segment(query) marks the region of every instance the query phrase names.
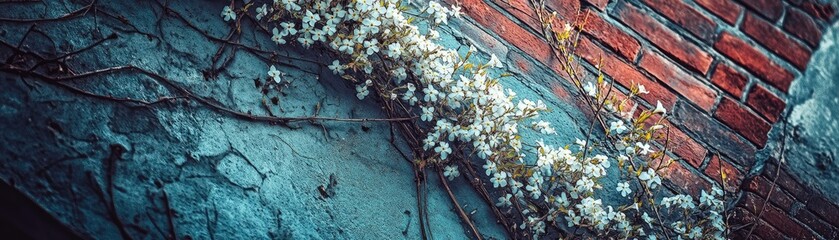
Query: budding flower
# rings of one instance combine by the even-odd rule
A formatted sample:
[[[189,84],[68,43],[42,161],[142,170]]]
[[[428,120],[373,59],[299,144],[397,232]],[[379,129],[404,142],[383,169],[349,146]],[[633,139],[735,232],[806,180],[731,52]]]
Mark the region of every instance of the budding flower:
[[[663,106],[661,102],[659,101],[657,101],[657,105],[653,112],[654,113],[663,114],[661,115],[666,115],[667,111]]]

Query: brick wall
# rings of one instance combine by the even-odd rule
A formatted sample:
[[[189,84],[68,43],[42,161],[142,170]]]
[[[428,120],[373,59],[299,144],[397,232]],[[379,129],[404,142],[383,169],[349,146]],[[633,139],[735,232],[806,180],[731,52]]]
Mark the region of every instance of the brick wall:
[[[791,82],[802,74],[821,37],[822,31],[836,15],[836,9],[813,0],[581,0],[549,0],[545,4],[563,19],[573,19],[578,13],[587,15],[588,20],[578,50],[578,56],[592,65],[602,58],[605,74],[619,85],[625,87],[633,83],[644,84],[651,93],[643,100],[650,101],[660,100],[673,113],[668,119],[676,128],[671,133],[675,157],[682,160],[661,172],[668,177],[669,186],[679,191],[695,194],[702,188],[721,181],[720,171],[727,172],[726,190],[740,197],[734,210],[733,225],[740,223],[756,223],[754,236],[770,239],[790,239],[835,238],[839,224],[838,208],[829,201],[800,185],[795,178],[782,169],[775,185],[775,166],[771,165],[759,176],[745,178],[755,161],[755,153],[766,145],[768,132],[781,116]],[[539,24],[529,0],[447,0],[450,4],[459,3],[466,15],[492,35],[521,50],[534,60],[562,75],[558,64],[545,41],[538,35]],[[508,56],[508,61],[524,67],[520,56]],[[735,238],[744,238],[750,227],[735,233]]]

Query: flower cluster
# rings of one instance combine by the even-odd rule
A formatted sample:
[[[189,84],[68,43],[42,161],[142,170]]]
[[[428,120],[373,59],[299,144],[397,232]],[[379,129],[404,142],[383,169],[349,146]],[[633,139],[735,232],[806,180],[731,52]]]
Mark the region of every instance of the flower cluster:
[[[615,119],[609,123],[608,134],[613,151],[593,140],[578,140],[574,146],[556,147],[539,140],[526,145],[519,131],[528,129],[547,137],[557,132],[548,122],[539,120],[540,113],[548,110],[546,104],[539,100],[518,99],[514,90],[504,88],[490,72],[505,66],[497,56],[491,55],[485,64],[474,63],[472,57],[480,53],[471,45],[464,55],[434,43],[440,36],[437,27],[448,23],[450,17],[460,18],[459,6],[448,8],[435,1],[411,5],[398,0],[365,0],[343,1],[317,0],[275,0],[255,8],[256,19],[270,26],[271,41],[279,45],[296,43],[303,47],[322,46],[337,54],[337,58],[328,67],[331,72],[356,85],[356,97],[362,100],[371,95],[383,100],[398,102],[409,113],[418,116],[417,124],[423,134],[417,154],[421,161],[445,166],[443,174],[451,181],[460,175],[457,164],[470,164],[471,158],[484,162],[483,169],[492,186],[500,192],[496,206],[517,210],[523,218],[520,227],[538,235],[547,231],[547,226],[566,226],[570,228],[585,228],[626,238],[670,233],[689,238],[717,236],[723,232],[721,191],[714,189],[711,194],[703,193],[699,206],[710,210],[705,222],[684,220],[670,224],[663,223],[658,216],[658,209],[676,207],[693,212],[697,207],[692,197],[683,195],[665,198],[649,207],[641,198],[655,202],[653,191],[660,189],[662,178],[656,173],[662,166],[664,151],[655,150],[652,136],[661,128],[659,124],[647,128],[641,123],[653,114],[666,115],[664,108],[643,112],[640,119],[629,118],[634,114],[623,109],[624,101],[611,100],[603,91],[603,82],[584,84],[585,93],[594,100],[604,100],[607,110],[615,114],[629,117]],[[598,198],[599,190],[605,188],[601,182],[613,164],[620,168],[625,178],[615,189],[628,202],[615,207]],[[228,6],[221,12],[225,21],[236,18],[236,12]],[[272,66],[268,74],[273,81],[282,82],[282,74]],[[430,26],[423,29],[411,23],[419,20],[414,16],[421,16]],[[643,94],[647,91],[640,84],[632,94]],[[241,12],[247,12],[248,7],[257,3],[247,3]],[[647,224],[633,223],[634,219],[643,219]],[[407,9],[416,9],[414,14],[406,14]],[[689,219],[696,219],[700,215],[692,214]]]

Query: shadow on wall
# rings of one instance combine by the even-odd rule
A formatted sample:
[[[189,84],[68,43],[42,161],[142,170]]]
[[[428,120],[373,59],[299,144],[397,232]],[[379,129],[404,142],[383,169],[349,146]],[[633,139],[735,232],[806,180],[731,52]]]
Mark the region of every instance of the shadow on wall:
[[[0,181],[0,216],[0,236],[6,239],[69,239],[83,239],[39,206],[27,196],[17,190],[4,181]]]

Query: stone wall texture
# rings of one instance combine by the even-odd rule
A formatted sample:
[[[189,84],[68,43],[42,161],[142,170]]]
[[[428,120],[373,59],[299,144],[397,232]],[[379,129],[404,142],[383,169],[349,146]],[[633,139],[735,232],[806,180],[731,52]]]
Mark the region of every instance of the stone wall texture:
[[[812,187],[804,185],[784,167],[777,171],[777,160],[767,155],[770,130],[783,127],[779,122],[784,116],[790,87],[794,80],[802,77],[813,53],[818,47],[823,32],[836,18],[836,5],[826,1],[798,0],[783,1],[779,0],[584,0],[580,1],[548,0],[545,5],[566,20],[585,19],[584,36],[578,49],[578,55],[592,65],[603,61],[605,74],[620,85],[626,87],[633,83],[644,83],[654,99],[660,100],[674,114],[667,120],[679,129],[670,133],[675,142],[674,157],[682,161],[666,170],[675,191],[693,194],[713,182],[722,184],[721,172],[725,172],[727,190],[739,196],[733,219],[735,223],[753,223],[758,224],[751,236],[766,239],[833,239],[837,237],[837,206]],[[530,1],[522,0],[496,1],[466,0],[447,0],[451,4],[462,4],[467,14],[476,22],[550,69],[559,70],[545,40],[540,37],[540,25]],[[750,226],[734,233],[734,239],[744,238],[749,234]]]
[[[203,239],[324,238],[390,239],[418,237],[415,183],[410,166],[396,151],[403,143],[392,144],[387,123],[296,123],[284,125],[234,116],[194,101],[158,100],[179,94],[178,90],[147,76],[119,72],[65,84],[40,80],[35,76],[5,71],[0,74],[0,128],[3,132],[0,142],[0,176],[82,237],[117,239],[125,234],[153,239],[170,237]],[[732,224],[755,223],[753,239],[833,239],[839,236],[839,206],[806,184],[773,158],[788,102],[791,85],[804,74],[822,38],[822,31],[836,20],[836,6],[813,0],[548,0],[544,3],[563,20],[587,19],[577,52],[589,70],[602,61],[604,74],[623,89],[633,83],[643,84],[651,93],[639,103],[649,109],[659,99],[670,111],[672,158],[679,161],[663,171],[669,190],[696,195],[713,184],[722,184],[736,197]],[[244,45],[229,44],[230,28],[218,15],[224,3],[197,1],[103,1],[90,5],[77,1],[0,2],[0,46],[2,64],[25,64],[33,58],[58,56],[104,41],[82,54],[42,68],[50,72],[71,70],[79,73],[117,66],[138,66],[164,76],[215,103],[253,115],[375,117],[382,115],[374,103],[357,101],[350,86],[342,83],[325,68],[327,53],[289,47],[271,50],[268,35],[249,25],[231,40]],[[444,45],[457,48],[475,44],[483,57],[496,53],[514,76],[505,83],[525,97],[544,99],[554,111],[546,118],[575,130],[586,121],[585,114],[576,108],[579,96],[561,76],[559,64],[539,32],[540,24],[529,0],[445,0],[463,7],[464,19],[455,19],[441,32]],[[428,191],[432,226],[438,238],[455,239],[467,236],[445,195],[433,178]],[[466,180],[458,179],[454,190],[486,236],[503,238],[504,234]],[[294,79],[287,89],[263,95],[254,85],[272,63]],[[569,143],[583,130],[560,133],[556,143]],[[734,239],[746,238],[750,225],[735,232]],[[73,11],[97,10],[66,19],[61,16]],[[46,23],[19,20],[53,18]]]

